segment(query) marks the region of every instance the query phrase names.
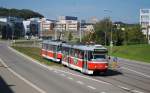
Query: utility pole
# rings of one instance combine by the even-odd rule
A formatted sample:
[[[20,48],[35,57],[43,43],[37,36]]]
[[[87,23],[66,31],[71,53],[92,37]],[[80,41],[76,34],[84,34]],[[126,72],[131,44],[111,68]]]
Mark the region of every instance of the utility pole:
[[[149,32],[149,30],[150,26],[148,24],[147,29],[147,41],[149,45],[150,43]]]
[[[82,26],[81,27],[81,22],[80,20],[80,24],[79,28],[80,26],[79,30],[80,38],[80,42],[82,42],[82,34],[81,30]]]
[[[111,26],[111,30],[110,43],[110,54],[112,54],[113,43],[112,38],[112,24]],[[108,13],[112,13],[112,11],[110,10],[104,10],[104,12]],[[109,15],[109,19],[110,21],[110,17]],[[106,38],[106,37],[105,36],[105,38]],[[106,44],[106,41],[105,42]]]
[[[112,25],[113,25],[112,23],[110,30],[111,28],[111,34],[110,47],[110,54],[112,54],[113,43],[112,38]]]

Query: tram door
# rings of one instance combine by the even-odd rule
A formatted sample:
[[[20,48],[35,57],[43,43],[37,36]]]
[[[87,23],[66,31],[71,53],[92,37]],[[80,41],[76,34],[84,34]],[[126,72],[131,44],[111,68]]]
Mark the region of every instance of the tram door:
[[[50,45],[46,44],[45,45],[46,54],[45,52],[46,56],[48,56],[48,50],[49,46]]]
[[[83,64],[83,72],[85,73],[87,70],[87,63],[88,55],[88,51],[84,51],[84,55]]]
[[[56,54],[57,52],[57,46],[53,45],[53,56],[56,60],[57,56]]]

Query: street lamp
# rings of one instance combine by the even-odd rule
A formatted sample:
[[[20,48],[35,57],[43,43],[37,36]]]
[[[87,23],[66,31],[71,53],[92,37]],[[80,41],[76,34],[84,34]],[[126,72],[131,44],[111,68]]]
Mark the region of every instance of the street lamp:
[[[110,40],[111,38],[110,42],[110,46],[113,46],[112,37],[112,25],[111,28],[111,36]],[[107,32],[105,30],[105,46],[106,46],[107,34]],[[112,13],[112,11],[110,10],[105,9],[104,12],[108,13]],[[106,29],[107,31],[107,22],[106,24]],[[110,21],[110,16],[108,17],[109,19]],[[111,48],[111,50],[112,50],[112,49]]]
[[[80,42],[82,42],[82,31],[81,33],[82,29],[82,23],[81,22],[83,21],[80,21],[79,30],[80,38]]]
[[[112,24],[110,30],[111,28],[111,30],[110,43],[110,54],[112,54],[113,43],[112,38]],[[104,10],[104,12],[111,13],[113,12],[110,10]],[[105,33],[105,45],[106,43],[106,31]],[[109,15],[109,19],[110,21],[110,17]]]
[[[147,29],[147,39],[149,45],[150,43],[149,32],[150,26],[148,24]]]
[[[124,33],[124,45],[126,45],[126,35],[125,28],[123,26],[121,29]]]

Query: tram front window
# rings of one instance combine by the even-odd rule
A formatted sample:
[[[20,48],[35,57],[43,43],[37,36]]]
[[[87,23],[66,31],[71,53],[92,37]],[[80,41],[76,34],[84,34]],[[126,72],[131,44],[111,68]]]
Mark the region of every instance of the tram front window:
[[[105,61],[106,57],[106,54],[104,53],[93,53],[92,56],[92,61]]]
[[[106,58],[105,55],[93,55],[93,59],[105,59]]]

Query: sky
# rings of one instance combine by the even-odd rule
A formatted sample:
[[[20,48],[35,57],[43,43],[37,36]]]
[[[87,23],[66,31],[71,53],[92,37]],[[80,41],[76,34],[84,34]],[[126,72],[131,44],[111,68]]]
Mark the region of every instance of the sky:
[[[0,7],[9,8],[26,9],[30,9],[40,13],[46,17],[52,19],[57,19],[59,15],[60,16],[77,16],[79,20],[82,19],[88,20],[89,19],[93,17],[95,17],[99,19],[99,20],[104,18],[105,17],[109,17],[114,21],[120,21],[128,23],[138,23],[139,21],[139,10],[142,8],[150,8],[150,0],[0,0]],[[106,10],[108,11],[105,11]]]

